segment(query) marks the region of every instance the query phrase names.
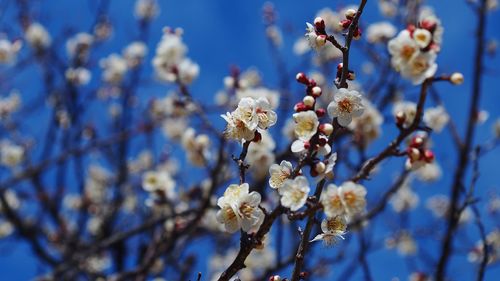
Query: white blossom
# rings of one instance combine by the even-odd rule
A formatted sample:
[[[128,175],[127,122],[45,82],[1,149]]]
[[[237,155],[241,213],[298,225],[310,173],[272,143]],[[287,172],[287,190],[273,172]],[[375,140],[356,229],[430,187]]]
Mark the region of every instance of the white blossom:
[[[91,72],[87,69],[83,67],[78,67],[76,68],[68,68],[65,73],[65,76],[68,82],[78,86],[88,84],[91,78]]]
[[[323,192],[321,196],[320,200],[324,208],[325,213],[328,217],[332,217],[344,215],[351,217],[355,216],[363,212],[366,205],[366,190],[363,186],[350,181],[344,183],[338,187],[333,184],[329,184]]]
[[[12,42],[6,39],[2,38],[0,38],[0,64],[9,64],[15,61],[18,53],[22,46],[21,40],[17,40]]]
[[[25,31],[25,38],[26,40],[33,48],[38,49],[44,49],[50,46],[52,41],[51,37],[47,30],[39,23],[33,22],[35,23],[31,23]]]
[[[337,120],[340,125],[345,127],[349,125],[354,117],[358,117],[362,115],[364,108],[361,96],[358,91],[341,88],[334,96],[333,101],[329,104],[327,109],[329,116],[333,118],[337,117]]]
[[[293,114],[293,118],[295,123],[294,131],[296,137],[300,139],[298,140],[309,141],[316,133],[319,125],[319,121],[317,116],[315,112],[310,110]]]
[[[391,22],[385,21],[381,21],[383,22],[378,22],[370,24],[367,28],[366,31],[366,35],[367,41],[371,43],[375,43],[384,42],[394,37],[397,31],[395,26],[390,23]]]
[[[112,54],[105,58],[100,60],[100,65],[103,69],[102,78],[105,82],[112,84],[119,84],[123,80],[128,68],[126,60],[118,54]]]
[[[233,184],[228,187],[224,193],[224,196],[218,199],[217,204],[221,209],[217,213],[217,220],[224,225],[227,232],[234,233],[240,228],[246,232],[252,232],[257,230],[263,222],[264,216],[263,212],[259,207],[261,199],[260,194],[254,191],[249,193],[249,187],[247,183],[240,184],[242,185]]]
[[[122,52],[123,53],[123,57],[127,60],[127,63],[129,67],[135,67],[141,63],[144,58],[147,54],[148,50],[147,46],[144,42],[140,41],[135,41],[126,46]]]
[[[305,203],[309,194],[310,189],[308,181],[306,177],[302,176],[298,176],[294,179],[286,179],[281,187],[279,188],[279,192],[281,196],[281,204],[285,207],[290,208],[291,211],[296,211],[302,207]]]
[[[312,242],[322,240],[325,246],[331,246],[335,244],[339,239],[344,239],[344,236],[346,233],[347,224],[344,216],[334,216],[336,217],[326,218],[322,221],[321,226],[322,233],[319,234],[309,242]]]
[[[8,141],[2,141],[0,144],[0,164],[7,167],[14,167],[20,164],[24,158],[25,152],[25,151],[24,147],[15,144]]]
[[[134,13],[137,18],[141,20],[151,20],[156,17],[157,17],[160,11],[160,10],[159,6],[156,0],[137,0],[135,6],[135,8]]]
[[[269,183],[270,187],[274,189],[279,189],[283,184],[291,175],[293,171],[293,167],[291,163],[288,161],[284,160],[278,165],[279,164],[274,164],[270,166],[269,171],[270,176]]]
[[[448,114],[443,106],[439,106],[432,108],[428,108],[425,112],[423,118],[423,120],[426,124],[429,127],[434,131],[440,133],[445,126],[446,126],[449,121],[450,118]]]

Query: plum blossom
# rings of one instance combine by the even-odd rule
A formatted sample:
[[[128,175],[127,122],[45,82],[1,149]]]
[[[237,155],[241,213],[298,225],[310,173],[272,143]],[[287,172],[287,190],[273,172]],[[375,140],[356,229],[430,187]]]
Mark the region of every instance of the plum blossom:
[[[385,42],[391,38],[393,38],[397,31],[395,26],[391,24],[392,23],[385,21],[381,21],[383,22],[378,22],[370,24],[367,29],[366,32],[366,37],[368,42],[373,43]]]
[[[8,141],[4,141],[0,142],[0,164],[7,167],[14,167],[20,164],[24,158],[25,152],[25,151],[24,147],[15,144]]]
[[[258,128],[264,130],[276,123],[277,117],[275,112],[270,109],[270,105],[265,98],[260,98],[256,100],[248,97],[240,100],[237,109],[231,113],[227,113],[220,116],[227,121],[225,132],[226,137],[238,140],[244,139],[248,141],[252,140],[255,136],[255,132]]]
[[[210,140],[208,136],[204,134],[200,134],[196,135],[196,131],[192,128],[188,128],[182,136],[181,143],[187,154],[188,160],[195,166],[201,167],[205,165],[207,160],[209,156],[209,152],[208,149],[210,145]]]
[[[346,220],[344,216],[334,216],[336,217],[326,218],[322,221],[321,226],[322,233],[319,234],[313,238],[310,242],[322,240],[325,246],[331,246],[338,242],[339,238],[343,240],[346,233],[347,225]]]
[[[132,68],[133,68],[139,65],[147,54],[148,50],[148,49],[145,43],[141,41],[134,41],[125,47],[122,52],[123,56],[127,61],[128,66]]]
[[[270,176],[269,183],[270,187],[274,189],[279,189],[284,183],[291,175],[293,170],[293,166],[292,165],[289,161],[284,160],[278,165],[279,164],[274,164],[269,168],[269,172]]]
[[[333,101],[329,104],[327,109],[329,116],[333,118],[337,117],[337,121],[341,126],[345,127],[349,125],[354,117],[358,117],[362,115],[364,108],[361,95],[357,91],[341,88],[334,96]]]
[[[330,183],[323,192],[320,199],[322,205],[323,205],[325,213],[328,217],[333,217],[342,215],[346,215],[352,217],[357,215],[364,211],[366,204],[366,189],[362,185],[349,181],[339,186]]]
[[[279,192],[281,196],[281,200],[280,201],[283,206],[288,208],[292,211],[296,211],[302,207],[305,203],[309,194],[310,189],[308,181],[306,177],[302,176],[298,176],[294,179],[286,179],[283,184],[279,189]]]
[[[143,189],[153,195],[157,195],[161,198],[166,198],[171,199],[175,197],[175,182],[167,171],[159,170],[155,171],[150,171],[146,172],[143,176],[142,183]]]
[[[259,207],[261,199],[260,194],[254,191],[249,193],[249,187],[247,183],[240,184],[242,185],[231,184],[224,193],[223,197],[218,199],[217,204],[221,209],[217,213],[216,217],[218,222],[224,224],[226,231],[230,233],[235,233],[240,227],[243,231],[248,232],[256,231],[262,223],[264,218],[264,213]]]
[[[112,54],[105,58],[100,60],[100,65],[103,69],[102,78],[105,82],[112,84],[119,84],[123,80],[125,75],[128,70],[127,62],[124,58],[117,54]]]
[[[20,40],[17,40],[12,42],[6,39],[2,38],[0,38],[0,64],[7,64],[11,63],[16,60],[17,54],[21,48],[22,44]]]
[[[134,13],[137,18],[141,20],[151,20],[158,16],[160,9],[158,4],[156,0],[137,0],[135,6],[135,8]]]
[[[438,133],[442,131],[442,129],[446,126],[450,119],[450,117],[443,106],[439,106],[432,108],[428,108],[425,112],[423,118],[423,120],[426,124],[429,127],[434,131]]]
[[[50,35],[43,25],[39,24],[41,23],[34,22],[29,25],[25,31],[25,38],[28,43],[34,48],[38,50],[42,50],[48,48],[51,44],[52,40]]]
[[[308,110],[310,111],[305,111],[293,114],[293,119],[295,123],[294,131],[296,136],[299,140],[308,141],[316,134],[319,123],[317,115],[314,111]]]

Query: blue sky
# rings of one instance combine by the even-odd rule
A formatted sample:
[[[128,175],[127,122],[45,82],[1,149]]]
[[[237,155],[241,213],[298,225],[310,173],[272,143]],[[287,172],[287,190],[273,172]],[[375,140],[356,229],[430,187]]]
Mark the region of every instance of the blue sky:
[[[223,87],[222,80],[228,73],[230,65],[238,65],[242,70],[254,66],[262,73],[266,85],[272,88],[278,88],[278,76],[266,41],[261,14],[264,1],[248,1],[214,0],[210,1],[190,0],[179,1],[161,0],[161,15],[152,23],[148,45],[150,59],[164,26],[181,27],[185,30],[184,40],[189,48],[189,56],[201,66],[200,76],[191,88],[195,98],[211,100],[216,91]],[[445,29],[442,50],[438,57],[439,73],[463,72],[466,82],[458,88],[444,83],[437,86],[451,116],[459,126],[459,132],[463,134],[467,109],[466,104],[470,97],[473,51],[476,20],[464,1],[452,0],[428,0],[427,3],[433,6]],[[39,0],[30,5],[31,12],[56,38],[64,29],[87,31],[93,22],[97,0],[63,0],[43,1]],[[281,49],[289,69],[294,69],[301,61],[292,54],[292,45],[303,32],[306,20],[311,22],[319,9],[326,7],[340,7],[346,4],[357,4],[357,1],[323,1],[275,0],[274,4],[279,14],[278,24],[292,30],[293,36],[284,35],[284,44]],[[133,15],[134,0],[111,0],[110,19],[115,27],[113,38],[100,47],[94,58],[120,51],[126,43],[138,37],[138,30]],[[27,280],[37,274],[37,265],[28,247],[24,244],[11,241],[7,244],[0,241],[0,269],[4,280]],[[500,57],[486,58],[486,74],[483,80],[483,95],[480,107],[490,112],[489,120],[479,127],[476,139],[477,143],[482,143],[491,136],[491,125],[500,113],[499,105]],[[434,140],[438,157],[445,173],[443,179],[434,184],[416,188],[423,202],[426,197],[436,193],[447,194],[451,179],[448,173],[456,161],[448,135],[437,135]],[[404,280],[404,263],[397,255],[381,252],[369,257],[376,280],[385,280],[398,275]],[[500,156],[498,148],[481,160],[481,174],[478,184],[478,195],[485,200],[488,191],[497,190],[499,186],[497,162]],[[24,99],[32,99],[42,91],[40,85],[30,79],[34,75],[40,75],[40,69],[34,66],[25,70],[17,76],[12,84],[0,86],[2,95],[12,87],[20,89]],[[12,0],[0,20],[1,29],[14,36],[20,36],[19,30],[10,26],[18,12]],[[165,94],[168,88],[162,84],[140,88],[139,95],[142,101]],[[489,14],[487,38],[500,38],[500,16],[498,11]],[[375,0],[368,2],[362,21],[364,25],[381,19]],[[26,131],[36,136],[45,130],[35,122],[48,117],[42,115],[29,117]],[[382,138],[374,146],[376,151],[396,133],[393,129],[386,129]],[[370,183],[375,191],[382,192],[390,181],[380,179]],[[381,234],[387,222],[380,218],[374,235]],[[361,69],[361,59],[354,57],[350,66],[356,71]],[[468,269],[457,269],[456,276],[470,276],[473,272]],[[498,222],[487,221],[487,231],[491,231]],[[148,62],[144,77],[152,76],[152,70]],[[412,221],[418,224],[423,222],[418,212]],[[494,280],[493,275],[498,269],[488,273],[486,280]],[[221,127],[223,122],[215,115],[213,121]],[[386,166],[390,170],[400,166],[400,162]],[[471,235],[474,242],[478,234],[473,228]],[[64,55],[64,44],[60,44],[59,54]],[[417,88],[410,88],[409,94],[417,92]],[[459,258],[456,264],[467,262]],[[94,81],[98,79],[98,74],[94,73]],[[432,248],[433,242],[429,241],[428,247]],[[200,271],[205,267],[200,263]]]

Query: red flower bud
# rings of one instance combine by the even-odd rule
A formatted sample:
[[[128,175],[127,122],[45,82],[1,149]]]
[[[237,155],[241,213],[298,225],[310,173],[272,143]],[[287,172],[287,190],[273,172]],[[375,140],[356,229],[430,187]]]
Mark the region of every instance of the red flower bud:
[[[434,153],[430,150],[425,150],[423,155],[424,159],[427,163],[430,163],[434,161],[435,157]]]
[[[296,80],[300,83],[307,85],[309,84],[309,80],[307,76],[302,72],[298,72],[296,76]]]
[[[343,29],[347,29],[350,25],[352,22],[351,20],[347,19],[343,20],[342,19],[339,23],[339,26]]]
[[[317,116],[320,117],[324,116],[326,114],[326,110],[322,108],[318,108],[317,110],[316,108],[316,112],[315,110]]]

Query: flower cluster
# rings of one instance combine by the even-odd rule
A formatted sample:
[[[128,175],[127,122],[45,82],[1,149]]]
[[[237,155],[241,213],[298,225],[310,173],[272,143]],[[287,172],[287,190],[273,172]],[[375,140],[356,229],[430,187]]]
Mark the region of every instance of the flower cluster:
[[[217,204],[221,209],[217,213],[217,221],[223,223],[227,232],[233,233],[241,229],[246,232],[252,232],[257,230],[263,222],[264,217],[264,213],[259,207],[261,200],[260,194],[254,191],[249,193],[249,186],[246,182],[240,185],[231,184],[224,193],[223,197],[218,199]]]
[[[277,115],[271,108],[271,106],[268,101],[264,98],[255,99],[249,97],[245,98],[242,98],[239,103],[237,108],[231,113],[227,112],[226,115],[220,115],[227,123],[226,128],[224,133],[227,138],[234,139],[239,141],[243,140],[250,141],[255,138],[257,129],[265,130],[276,123],[277,119]]]
[[[352,218],[360,214],[364,211],[366,204],[366,198],[365,198],[367,191],[362,185],[349,181],[337,186],[334,184],[329,184],[323,192],[320,199],[321,203],[324,207],[324,211],[327,217],[332,218],[339,216],[345,216],[348,218]]]
[[[438,68],[435,62],[437,54],[440,50],[443,29],[440,21],[435,15],[428,11],[421,12],[417,26],[411,24],[404,30],[399,33],[397,37],[389,41],[388,45],[389,51],[392,57],[391,62],[393,67],[396,71],[400,72],[403,77],[411,81],[415,85],[420,84],[426,79],[433,76]]]
[[[187,47],[182,40],[182,35],[183,31],[180,29],[171,30],[173,29],[166,27],[160,42],[158,43],[155,56],[153,59],[153,65],[156,74],[159,79],[168,82],[178,82],[185,85],[190,84],[199,76],[199,66],[190,59],[185,56],[187,52]]]
[[[427,145],[427,137],[424,135],[415,135],[411,140],[407,149],[407,155],[408,157],[405,165],[407,169],[417,169],[429,163],[434,162],[435,156],[432,150],[428,149]]]

